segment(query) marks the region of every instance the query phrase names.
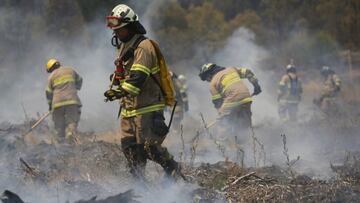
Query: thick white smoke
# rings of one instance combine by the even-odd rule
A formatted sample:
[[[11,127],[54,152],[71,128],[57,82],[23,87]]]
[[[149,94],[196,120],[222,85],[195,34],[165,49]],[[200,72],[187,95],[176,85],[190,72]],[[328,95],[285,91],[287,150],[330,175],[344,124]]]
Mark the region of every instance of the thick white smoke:
[[[93,130],[98,131],[117,130],[119,126],[117,117],[118,106],[116,102],[104,103],[103,93],[108,87],[110,74],[114,69],[115,49],[110,45],[111,31],[107,29],[102,20],[86,26],[84,34],[72,39],[61,40],[44,35],[41,41],[31,42],[33,46],[24,58],[7,53],[8,58],[3,58],[0,54],[0,62],[4,66],[0,68],[0,91],[2,96],[0,102],[0,121],[6,121],[21,123],[24,119],[23,104],[28,115],[32,116],[47,111],[47,105],[45,97],[45,88],[47,77],[45,70],[45,64],[48,58],[57,58],[65,65],[73,66],[84,79],[83,87],[79,94],[83,104],[80,130],[87,131]],[[276,84],[279,78],[273,78],[276,74],[261,66],[260,61],[272,54],[254,42],[254,33],[242,27],[236,30],[227,40],[226,45],[212,56],[209,61],[224,66],[244,66],[250,68],[258,77],[263,90],[259,96],[255,96],[252,108],[256,136],[263,142],[268,158],[266,164],[284,164],[285,160],[282,149],[281,133],[287,133],[289,153],[292,159],[299,155],[304,164],[301,169],[306,171],[313,170],[318,174],[329,170],[328,163],[333,159],[329,156],[323,156],[332,151],[330,147],[333,143],[324,131],[318,131],[297,126],[284,126],[278,123],[276,96]],[[174,65],[179,74],[185,74],[188,80],[190,111],[185,117],[184,126],[184,134],[187,144],[186,149],[189,151],[189,142],[196,134],[196,130],[203,130],[200,115],[202,112],[208,124],[218,116],[212,104],[207,82],[201,81],[198,76],[199,64],[194,64],[190,61],[181,61]],[[199,140],[205,144],[199,144],[199,152],[195,162],[215,162],[224,160],[215,145],[205,141],[209,138],[203,135]],[[187,202],[188,185],[168,187],[162,200],[152,196],[148,198],[149,202],[156,200],[160,202]],[[140,18],[147,29],[150,37],[154,35],[150,27],[151,18],[149,18],[162,1],[152,1],[145,10],[144,15],[140,14]],[[17,11],[0,9],[0,33],[6,33],[6,28],[1,26],[6,19],[17,18]],[[169,135],[169,150],[176,156],[181,149],[179,137]],[[246,150],[246,165],[252,166],[252,151],[250,142],[243,145]],[[114,183],[113,187],[118,186],[118,193],[128,188],[120,183]],[[251,84],[247,82],[250,92],[253,90]],[[207,47],[198,47],[200,53]],[[12,50],[10,45],[0,45],[1,46],[9,46],[8,51]],[[184,196],[177,196],[185,190]],[[146,203],[147,194],[142,199]],[[83,43],[84,38],[88,39],[87,43]],[[347,147],[344,143],[342,150]],[[143,7],[142,1],[138,5]],[[17,67],[20,63],[24,67]]]
[[[105,103],[103,93],[107,89],[110,82],[108,77],[114,70],[114,62],[117,52],[110,42],[112,31],[106,27],[102,17],[106,15],[99,16],[99,20],[91,24],[87,24],[79,35],[70,39],[59,39],[53,36],[46,36],[43,32],[41,40],[28,42],[32,45],[24,57],[20,58],[15,51],[6,58],[1,58],[0,76],[1,82],[0,90],[2,94],[0,102],[0,122],[22,123],[25,118],[23,106],[28,117],[36,117],[37,113],[43,114],[48,108],[45,96],[45,89],[48,75],[45,70],[45,64],[49,58],[57,58],[63,65],[73,67],[83,78],[83,87],[79,92],[79,96],[83,105],[80,123],[80,131],[116,131],[120,128],[117,116],[119,108],[118,102]],[[139,201],[144,202],[190,202],[190,194],[195,186],[183,184],[154,188],[150,191],[130,182],[118,182],[114,183],[100,183],[104,188],[108,188],[108,192],[103,194],[95,194],[102,198],[122,192],[128,189],[134,188],[136,194],[140,194]],[[35,192],[30,188],[21,188],[12,183],[0,184],[0,188],[14,190],[24,199],[33,202],[64,202],[68,200],[73,201],[81,198],[89,199],[81,194],[70,193],[63,189],[56,186],[49,188],[43,188],[39,186]],[[7,28],[2,26],[5,20],[17,18],[18,9],[0,9],[0,33],[6,33]],[[152,1],[145,10],[144,14],[140,14],[140,19],[144,19],[143,23],[151,37],[151,31],[147,16],[154,12],[160,1]],[[10,46],[0,50],[12,50],[11,46],[3,44],[1,46]],[[133,8],[137,11],[137,6],[134,2]],[[159,198],[158,193],[166,194]],[[9,172],[1,171],[5,174],[12,174]],[[163,175],[157,174],[161,179]],[[144,5],[139,3],[139,7]]]

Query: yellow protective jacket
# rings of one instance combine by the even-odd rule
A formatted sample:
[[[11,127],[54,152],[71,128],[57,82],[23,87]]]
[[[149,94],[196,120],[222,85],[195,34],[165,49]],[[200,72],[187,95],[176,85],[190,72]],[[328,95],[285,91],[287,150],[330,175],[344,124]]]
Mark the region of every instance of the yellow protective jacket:
[[[303,92],[301,80],[299,79],[295,73],[288,73],[284,75],[283,75],[279,83],[278,92],[278,99],[280,103],[299,103],[301,99],[302,92]]]
[[[172,77],[173,82],[176,95],[177,106],[181,107],[181,108],[186,105],[188,105],[187,87],[185,83],[184,85],[183,82],[179,80],[175,74]]]
[[[76,92],[81,89],[82,83],[82,79],[77,72],[70,67],[66,67],[62,66],[50,73],[46,89],[46,95],[48,102],[52,107],[53,110],[59,107],[69,105],[76,104],[81,106],[81,102]]]
[[[230,112],[235,108],[243,104],[247,103],[252,102],[252,98],[249,91],[247,87],[241,79],[247,78],[251,83],[257,83],[257,80],[255,76],[249,69],[245,68],[241,68],[229,67],[231,68],[226,68],[216,73],[213,77],[210,82],[210,91],[212,96],[212,100],[215,106],[218,110],[220,115],[224,114],[228,114]]]
[[[329,74],[325,80],[324,81],[322,86],[321,97],[326,98],[332,98],[337,96],[341,86],[341,81],[337,74]]]
[[[150,40],[146,39],[140,42],[140,43],[134,51],[134,56],[127,61],[122,62],[125,69],[125,79],[120,84],[120,88],[129,93],[129,94],[121,99],[120,104],[122,106],[121,117],[131,117],[155,111],[163,110],[165,107],[165,100],[162,94],[161,89],[154,79],[160,83],[160,72],[159,65],[155,49]],[[128,49],[134,45],[136,41],[142,35],[136,35],[128,42],[122,43],[119,50],[119,56],[123,55]]]

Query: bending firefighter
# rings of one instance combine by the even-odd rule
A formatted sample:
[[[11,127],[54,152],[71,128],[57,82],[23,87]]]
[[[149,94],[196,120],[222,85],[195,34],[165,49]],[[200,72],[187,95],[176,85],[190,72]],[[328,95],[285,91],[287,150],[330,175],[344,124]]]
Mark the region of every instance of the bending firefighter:
[[[74,69],[70,67],[62,66],[59,61],[55,59],[51,59],[47,62],[46,69],[48,73],[50,73],[46,90],[46,95],[48,102],[49,106],[49,110],[52,111],[52,116],[54,123],[56,132],[58,136],[57,138],[60,142],[64,141],[76,142],[75,135],[77,130],[77,126],[80,119],[81,109],[81,103],[79,98],[76,92],[81,89],[82,83],[82,79]]]
[[[279,104],[278,109],[280,119],[284,121],[296,121],[297,119],[298,106],[300,101],[301,101],[301,96],[303,91],[302,89],[302,85],[301,81],[298,77],[296,72],[296,68],[294,65],[290,64],[286,67],[286,74],[282,76],[282,77],[279,83],[278,92],[278,100]]]
[[[221,122],[221,125],[229,125],[231,129],[231,133],[239,133],[239,130],[249,129],[251,126],[251,111],[252,95],[257,95],[261,92],[261,88],[256,77],[255,76],[252,71],[246,68],[237,68],[233,67],[225,68],[212,63],[210,63],[202,66],[199,76],[201,80],[210,82],[210,90],[212,97],[212,101],[219,114],[219,118]],[[242,80],[246,78],[254,85],[254,93],[251,95],[247,87]]]
[[[172,128],[175,133],[178,133],[180,130],[183,118],[184,118],[184,113],[188,111],[189,109],[188,99],[187,92],[186,79],[184,75],[176,75],[175,73],[171,72],[172,79],[174,84],[175,93],[176,95],[177,105],[175,109],[174,119]]]
[[[323,77],[323,81],[321,94],[319,98],[315,99],[314,102],[317,106],[319,106],[322,111],[327,114],[333,114],[338,112],[337,103],[337,99],[341,89],[341,82],[340,78],[336,75],[334,71],[327,66],[323,66],[320,72],[321,76]]]
[[[137,178],[143,178],[146,163],[148,159],[156,162],[163,167],[167,175],[171,176],[179,172],[179,165],[168,152],[166,148],[161,146],[169,130],[164,121],[163,111],[166,105],[173,105],[175,100],[173,90],[173,85],[171,81],[171,77],[159,48],[155,42],[145,37],[146,31],[144,27],[140,24],[138,17],[131,8],[124,4],[120,4],[113,9],[111,13],[107,18],[107,26],[114,31],[113,44],[117,49],[119,56],[115,63],[117,67],[115,73],[111,75],[112,84],[116,89],[111,88],[103,94],[110,102],[116,99],[120,99],[121,111],[121,142],[122,150],[127,160],[131,170],[129,171]]]

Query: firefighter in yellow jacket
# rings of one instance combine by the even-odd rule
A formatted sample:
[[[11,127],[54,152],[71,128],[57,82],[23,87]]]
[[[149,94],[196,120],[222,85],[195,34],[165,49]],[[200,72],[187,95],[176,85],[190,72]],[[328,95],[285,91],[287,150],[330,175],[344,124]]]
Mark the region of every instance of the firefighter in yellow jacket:
[[[80,119],[81,107],[81,103],[79,98],[76,92],[81,89],[82,83],[82,79],[79,75],[73,68],[61,65],[59,61],[55,59],[51,59],[47,62],[46,69],[49,74],[48,81],[46,91],[46,95],[48,102],[49,106],[49,110],[52,111],[52,116],[54,123],[56,132],[58,136],[58,141],[63,141],[63,140],[72,142],[74,141],[78,123]]]
[[[184,117],[184,113],[188,111],[189,109],[188,99],[187,92],[186,79],[184,75],[178,75],[173,72],[171,72],[171,74],[174,85],[176,96],[177,105],[175,109],[173,125],[172,130],[173,128],[173,132],[178,133],[180,130],[181,125]]]
[[[321,93],[320,97],[314,100],[314,103],[319,106],[322,111],[327,114],[331,114],[336,113],[338,112],[337,101],[341,88],[341,81],[338,75],[331,69],[327,66],[323,66],[320,72],[321,76],[323,77],[323,81]]]
[[[301,100],[301,96],[303,91],[301,81],[298,77],[296,72],[296,68],[294,65],[290,64],[286,67],[286,74],[282,76],[282,77],[279,83],[278,92],[278,99],[279,105],[278,110],[280,118],[284,121],[296,121],[297,119],[298,105]]]
[[[210,82],[210,90],[212,97],[212,101],[219,114],[219,119],[229,124],[234,128],[239,130],[248,129],[251,125],[251,111],[252,95],[257,95],[261,93],[261,88],[256,77],[251,70],[244,68],[229,67],[227,68],[211,63],[203,65],[199,75],[201,80]],[[251,82],[254,87],[254,93],[251,95],[247,87],[242,80],[246,78]],[[237,130],[233,130],[233,132],[238,132]]]
[[[160,72],[159,63],[155,46],[152,41],[144,37],[146,30],[139,21],[138,17],[131,8],[124,4],[120,4],[115,7],[107,18],[107,26],[114,31],[113,45],[117,47],[119,56],[116,61],[117,71],[110,77],[118,89],[110,89],[104,93],[105,97],[111,101],[116,99],[120,99],[121,111],[121,142],[122,150],[128,162],[131,174],[136,178],[143,178],[146,163],[148,159],[156,162],[162,166],[167,175],[171,176],[175,174],[179,171],[179,165],[173,158],[173,157],[162,144],[168,132],[168,127],[164,121],[163,111],[165,107],[165,102],[162,89],[159,83],[160,79]]]

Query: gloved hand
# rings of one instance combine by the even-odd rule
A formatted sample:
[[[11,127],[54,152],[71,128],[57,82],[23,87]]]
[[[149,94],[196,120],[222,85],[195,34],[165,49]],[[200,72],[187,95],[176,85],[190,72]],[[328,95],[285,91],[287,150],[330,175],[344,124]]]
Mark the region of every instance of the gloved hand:
[[[125,91],[121,90],[116,90],[111,89],[107,90],[105,93],[104,91],[104,96],[105,96],[107,100],[111,101],[122,98],[123,97],[127,94]]]
[[[261,93],[262,92],[261,88],[259,84],[254,84],[254,91],[252,95],[257,95]]]
[[[53,104],[49,103],[49,111],[53,110],[52,109],[52,105]]]

